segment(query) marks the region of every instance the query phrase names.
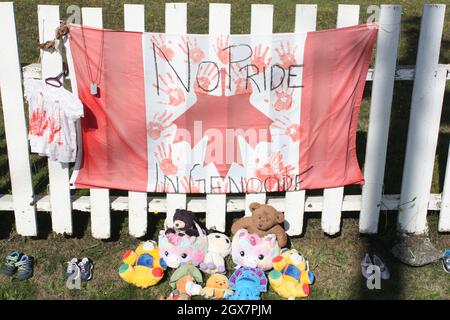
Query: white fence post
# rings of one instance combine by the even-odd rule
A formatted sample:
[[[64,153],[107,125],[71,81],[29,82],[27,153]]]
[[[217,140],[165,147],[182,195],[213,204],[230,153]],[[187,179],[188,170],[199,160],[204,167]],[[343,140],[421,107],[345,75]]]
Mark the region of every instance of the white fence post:
[[[16,28],[14,13],[14,4],[11,2],[2,2],[0,5],[0,89],[4,119],[5,132],[8,151],[8,158],[13,199],[13,206],[17,233],[24,236],[37,236],[37,231],[36,214],[31,173],[26,124],[25,120],[23,98],[21,73],[18,50]]]
[[[328,234],[334,234],[340,231],[341,211],[360,210],[360,233],[377,233],[384,175],[393,88],[396,75],[395,69],[400,28],[401,5],[381,5],[381,11],[371,103],[364,172],[366,181],[361,196],[344,196],[344,188],[325,189],[323,197],[305,197],[305,191],[286,192],[285,199],[272,198],[268,200],[266,193],[246,194],[245,199],[229,200],[222,194],[207,194],[205,199],[192,199],[187,203],[186,194],[168,194],[166,199],[152,199],[151,207],[167,211],[167,221],[170,226],[176,208],[188,208],[194,211],[206,210],[206,227],[224,232],[227,211],[245,210],[249,214],[248,205],[253,201],[271,204],[285,212],[287,233],[298,236],[302,232],[304,211],[322,211],[322,229]],[[448,67],[438,65],[438,61],[445,14],[445,5],[424,5],[417,57],[409,128],[400,200],[391,196],[383,197],[391,210],[399,205],[399,229],[404,232],[421,234],[427,231],[426,215],[428,209],[439,209],[439,197],[433,194],[430,199],[430,189]],[[23,100],[22,87],[13,2],[1,2],[0,8],[0,90],[5,121],[5,128],[13,196],[8,195],[0,197],[0,210],[14,210],[17,232],[25,236],[37,236],[36,209],[33,192]],[[105,239],[111,236],[110,208],[129,211],[129,233],[136,237],[144,236],[147,230],[148,204],[146,192],[129,192],[128,196],[110,203],[109,189],[91,189],[91,196],[73,203],[76,210],[91,211],[92,233],[95,238]],[[50,196],[38,200],[37,209],[41,211],[52,210],[52,228],[57,233],[72,233],[72,205],[70,197],[68,167],[49,160]],[[40,42],[53,39],[55,30],[59,23],[59,5],[38,5],[38,11]],[[166,3],[166,33],[187,34],[187,3]],[[227,4],[210,4],[209,19],[209,34],[229,34],[231,5]],[[273,18],[273,5],[252,5],[251,34],[272,34]],[[295,32],[315,31],[317,5],[297,5]],[[126,5],[124,9],[125,31],[145,31],[144,5]],[[439,232],[450,232],[450,172],[446,171],[439,223]],[[357,24],[359,19],[359,5],[338,5],[337,27],[345,27]],[[53,76],[61,72],[62,58],[59,52],[52,53],[44,52],[42,60],[43,77]],[[102,28],[102,8],[82,8],[84,25]],[[446,168],[450,170],[450,149]]]
[[[111,225],[110,208],[109,189],[99,189],[95,188],[90,190],[91,216],[91,228],[93,237],[99,239],[108,239],[111,235]],[[103,24],[102,13],[102,8],[82,8],[82,13],[83,25],[98,28],[102,28]]]
[[[285,199],[285,228],[287,233],[291,236],[300,235],[303,229],[304,212],[305,206],[305,198],[306,192],[304,190],[300,191],[286,192]],[[315,31],[316,29],[317,5],[296,5],[295,32],[300,33]],[[297,62],[302,65],[304,54],[304,41],[299,48],[299,53],[298,54],[301,60]],[[301,87],[299,90],[301,95]]]
[[[443,69],[438,67],[438,62],[445,15],[445,4],[424,5],[416,63],[414,84],[413,88],[408,136],[402,182],[399,213],[398,217],[399,229],[404,232],[420,234],[427,232],[427,225],[426,220],[429,195],[431,184],[443,99],[443,90],[445,90],[445,83],[438,83],[446,81]]]
[[[226,225],[226,194],[206,194],[206,228],[224,232]],[[229,34],[230,32],[231,4],[224,4],[214,3],[209,5],[209,34]]]
[[[147,230],[148,207],[147,196],[147,192],[130,192],[128,193],[129,203],[129,208],[128,212],[129,220],[129,233],[135,237],[141,237],[145,235]],[[132,31],[145,32],[145,5],[140,5],[124,4],[124,27],[126,31]]]
[[[72,212],[68,165],[53,161],[48,160],[49,180],[49,192],[51,205],[52,227],[53,231],[60,234],[66,233],[72,235]],[[40,43],[55,39],[55,31],[60,24],[59,5],[38,5],[39,35]],[[60,51],[49,52],[41,50],[42,58],[42,78],[54,77],[62,72],[62,56]]]
[[[187,3],[166,3],[165,10],[165,29],[166,33],[175,34],[187,34]],[[173,216],[176,209],[186,209],[186,194],[167,194],[167,201],[166,226],[172,226],[173,222]]]
[[[382,5],[380,15],[378,35],[376,50],[375,68],[371,96],[371,102],[364,169],[365,183],[362,190],[362,205],[360,214],[359,229],[361,233],[377,233],[382,194],[383,190],[383,185],[389,129],[395,75],[402,6],[396,5]]]
[[[271,34],[273,31],[273,12],[274,8],[273,5],[267,5],[251,4],[251,34]],[[249,216],[252,214],[248,206],[253,202],[266,203],[266,193],[246,193],[245,198],[245,215]]]
[[[329,235],[334,235],[340,231],[342,206],[344,191],[344,187],[324,189],[324,199],[321,223],[322,225],[322,230]],[[346,27],[359,24],[359,17],[360,5],[338,5],[337,24],[337,28]]]

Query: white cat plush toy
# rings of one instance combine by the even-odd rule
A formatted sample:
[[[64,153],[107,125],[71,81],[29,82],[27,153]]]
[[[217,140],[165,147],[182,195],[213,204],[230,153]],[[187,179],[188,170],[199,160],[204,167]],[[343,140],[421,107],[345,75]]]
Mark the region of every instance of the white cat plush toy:
[[[208,246],[204,261],[200,265],[200,269],[205,272],[210,274],[217,273],[225,274],[226,272],[225,263],[224,258],[231,253],[231,240],[225,235],[221,233],[210,233],[208,236]]]

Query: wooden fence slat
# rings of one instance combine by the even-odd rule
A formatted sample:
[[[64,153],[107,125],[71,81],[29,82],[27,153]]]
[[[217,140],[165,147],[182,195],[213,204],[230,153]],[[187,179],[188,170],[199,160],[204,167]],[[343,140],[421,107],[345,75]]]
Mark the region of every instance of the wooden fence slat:
[[[134,192],[130,191],[128,194],[129,200],[129,234],[135,237],[141,237],[145,235],[147,231],[148,207],[147,196],[147,192]],[[145,5],[124,4],[124,29],[127,31],[132,31],[145,32]]]
[[[273,5],[269,5],[251,4],[251,29],[250,33],[255,35],[260,34],[271,34],[273,31],[273,13],[274,9]],[[252,202],[266,203],[266,193],[247,193],[245,196],[245,215],[250,217],[251,213],[249,206]]]
[[[221,232],[225,232],[226,222],[226,194],[206,194],[206,229],[213,229]],[[231,10],[231,4],[224,4],[214,3],[209,5],[209,34],[230,34]]]
[[[54,161],[48,160],[49,182],[49,191],[51,203],[52,228],[54,232],[61,234],[65,233],[72,234],[72,212],[68,164],[64,164]],[[56,28],[60,25],[59,5],[38,5],[38,14],[39,38],[41,43],[54,39]],[[62,72],[62,56],[60,51],[49,52],[41,50],[42,58],[42,75],[43,79],[56,76]]]
[[[91,201],[91,228],[93,237],[99,239],[110,239],[111,231],[110,202],[108,189],[100,189],[94,188],[90,189]],[[83,25],[92,27],[103,28],[102,8],[82,8],[82,13]]]
[[[285,201],[286,201],[285,210],[285,229],[289,236],[301,235],[303,228],[305,197],[305,192],[303,189],[302,191],[286,192]],[[296,5],[295,32],[300,33],[315,31],[316,29],[317,5]],[[304,46],[304,42],[298,47],[298,54],[301,59],[298,63],[303,64]],[[299,90],[300,98],[301,100],[301,87]]]
[[[341,218],[342,204],[344,191],[344,187],[339,187],[335,188],[324,189],[324,200],[322,216],[322,230],[329,235],[334,235],[340,231]],[[338,6],[337,21],[337,28],[347,27],[359,24],[359,17],[360,5],[340,5]]]
[[[395,75],[396,71],[396,65],[400,28],[401,15],[402,7],[398,5],[382,5],[380,15],[378,36],[377,40],[374,77],[371,95],[371,101],[364,170],[365,183],[362,190],[362,207],[360,215],[359,227],[360,233],[377,233],[382,194],[389,131],[389,127]]]
[[[72,233],[72,208],[83,211],[91,211],[92,233],[95,238],[104,239],[109,238],[111,233],[110,209],[122,211],[128,209],[130,217],[129,233],[139,238],[146,234],[148,210],[167,211],[167,220],[171,223],[175,208],[186,208],[195,211],[206,211],[206,223],[208,228],[224,231],[226,212],[246,211],[249,215],[248,205],[253,201],[268,203],[285,212],[287,232],[291,235],[299,235],[303,229],[303,212],[322,211],[322,229],[330,235],[339,232],[342,211],[360,211],[360,232],[376,233],[380,210],[394,209],[400,204],[398,223],[401,231],[412,233],[424,233],[427,229],[426,216],[428,210],[441,209],[438,231],[450,231],[450,172],[446,177],[442,196],[430,194],[434,160],[446,81],[449,77],[448,66],[438,65],[439,53],[444,21],[445,5],[425,5],[422,19],[416,67],[403,70],[395,70],[400,25],[401,5],[382,5],[375,69],[367,78],[373,81],[369,127],[366,152],[365,175],[366,182],[361,196],[344,196],[343,188],[325,189],[323,197],[306,197],[304,191],[286,193],[285,198],[269,197],[264,193],[248,194],[241,199],[212,194],[207,195],[206,199],[193,198],[187,199],[186,194],[167,194],[166,199],[152,198],[149,204],[146,192],[129,192],[128,197],[110,197],[108,189],[91,189],[91,196],[78,198],[70,196],[68,166],[49,161],[50,196],[38,196],[34,202],[21,82],[21,78],[13,2],[2,2],[0,8],[0,90],[3,107],[12,189],[12,195],[0,195],[0,210],[14,210],[17,232],[24,236],[37,236],[36,211],[52,211],[53,230],[58,233]],[[410,80],[414,75],[414,86],[402,184],[401,196],[382,194],[393,85],[395,80]],[[54,38],[55,29],[59,23],[59,5],[38,5],[39,32],[41,42]],[[186,34],[187,3],[166,3],[166,33]],[[272,33],[273,5],[252,5],[251,34]],[[210,4],[210,33],[230,33],[230,4]],[[315,30],[316,5],[297,5],[296,20],[296,32]],[[144,31],[144,5],[128,5],[124,6],[125,29],[131,31]],[[359,19],[359,5],[338,5],[337,28],[357,24]],[[61,54],[44,52],[42,61],[44,77],[52,76],[60,72],[62,64]],[[83,24],[102,28],[102,8],[82,8]],[[450,166],[450,150],[447,167]]]
[[[439,217],[439,223],[438,228],[439,232],[450,232],[450,144],[448,153],[446,169],[445,173],[445,177],[442,195],[442,200],[440,212]]]
[[[124,30],[127,31],[145,32],[145,5],[137,4],[124,4]]]
[[[37,229],[36,214],[30,165],[30,160],[27,136],[27,131],[24,110],[21,71],[20,67],[17,40],[16,27],[14,13],[14,4],[11,2],[2,2],[0,5],[0,89],[4,119],[5,132],[8,154],[8,158],[13,200],[13,205],[15,217],[15,221],[17,233],[24,236],[37,236]]]
[[[416,70],[411,103],[411,109],[401,191],[401,206],[398,217],[399,229],[404,232],[420,234],[427,232],[427,225],[426,221],[428,196],[431,188],[433,169],[443,101],[443,91],[445,87],[445,70],[438,67],[438,62],[445,15],[445,5],[424,5],[421,25],[416,63]]]
[[[341,216],[343,196],[344,187],[338,187],[336,188],[332,188],[324,189],[323,196],[323,208],[321,220],[321,226],[323,231],[329,235],[334,235],[340,231],[341,223]]]
[[[361,210],[361,195],[345,195],[343,200],[342,211],[347,212],[355,212]],[[321,212],[323,208],[323,196],[307,196],[305,202],[305,212]],[[229,196],[227,199],[227,212],[242,212],[245,208],[245,197]],[[90,196],[72,196],[73,209],[82,212],[90,212]],[[400,195],[383,195],[382,200],[382,211],[392,211],[398,208],[400,201]],[[149,198],[149,211],[167,212],[167,200],[162,194],[161,196]],[[187,198],[186,209],[198,212],[206,211],[206,199],[197,197]],[[110,197],[111,207],[112,211],[128,211],[128,204],[129,198],[126,196]],[[40,212],[49,212],[51,207],[49,196],[36,196],[36,210]],[[14,210],[13,203],[13,195],[0,195],[0,213]],[[428,210],[436,211],[441,209],[442,198],[441,194],[429,194]],[[284,197],[274,197],[268,196],[267,203],[277,208],[277,210],[284,211],[286,204]]]
[[[165,8],[165,32],[172,34],[187,34],[187,3],[166,3]],[[166,216],[166,226],[172,226],[173,222],[173,216],[176,209],[186,209],[186,194],[167,194],[167,203],[168,201]]]
[[[339,28],[347,27],[359,24],[359,18],[360,6],[358,5],[353,5],[340,4],[338,5],[337,20],[336,27]]]

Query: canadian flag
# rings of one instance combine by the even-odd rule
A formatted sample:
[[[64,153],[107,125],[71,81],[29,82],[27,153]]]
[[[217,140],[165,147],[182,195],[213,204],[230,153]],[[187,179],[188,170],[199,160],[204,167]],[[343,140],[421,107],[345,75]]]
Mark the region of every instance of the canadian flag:
[[[219,193],[267,192],[336,187],[351,184],[362,184],[364,180],[356,157],[356,136],[358,116],[372,51],[377,33],[377,25],[371,24],[316,32],[261,35],[182,35],[104,30],[72,25],[70,29],[68,58],[74,74],[72,78],[86,111],[81,123],[82,147],[71,180],[75,188],[106,188],[148,192]]]

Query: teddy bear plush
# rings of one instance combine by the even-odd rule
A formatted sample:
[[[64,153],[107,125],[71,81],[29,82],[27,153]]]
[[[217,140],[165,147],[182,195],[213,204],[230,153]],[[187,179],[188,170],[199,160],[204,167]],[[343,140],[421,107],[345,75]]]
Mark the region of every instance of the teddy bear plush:
[[[147,241],[145,242],[141,242],[135,251],[131,250],[126,251],[122,258],[122,264],[119,269],[119,274],[122,279],[127,282],[141,288],[146,288],[155,285],[163,278],[166,267],[164,260],[160,259],[158,248],[156,243],[152,241]]]
[[[195,225],[197,223],[194,212],[182,209],[176,209],[173,219],[173,228],[167,228],[165,232],[167,236],[170,233],[174,233],[180,236],[186,235],[198,237],[199,233]]]
[[[269,205],[257,203],[251,203],[249,207],[253,215],[247,217],[243,217],[234,222],[231,229],[232,234],[234,234],[241,229],[246,229],[250,233],[256,234],[262,237],[271,234],[275,234],[279,246],[282,248],[286,246],[288,241],[288,237],[282,225],[280,224],[284,223],[284,214],[273,207]]]
[[[223,274],[226,272],[224,258],[231,253],[231,240],[225,235],[221,233],[211,233],[207,236],[208,240],[207,251],[204,261],[200,265],[200,269],[205,272],[211,274],[215,273],[219,273]]]

